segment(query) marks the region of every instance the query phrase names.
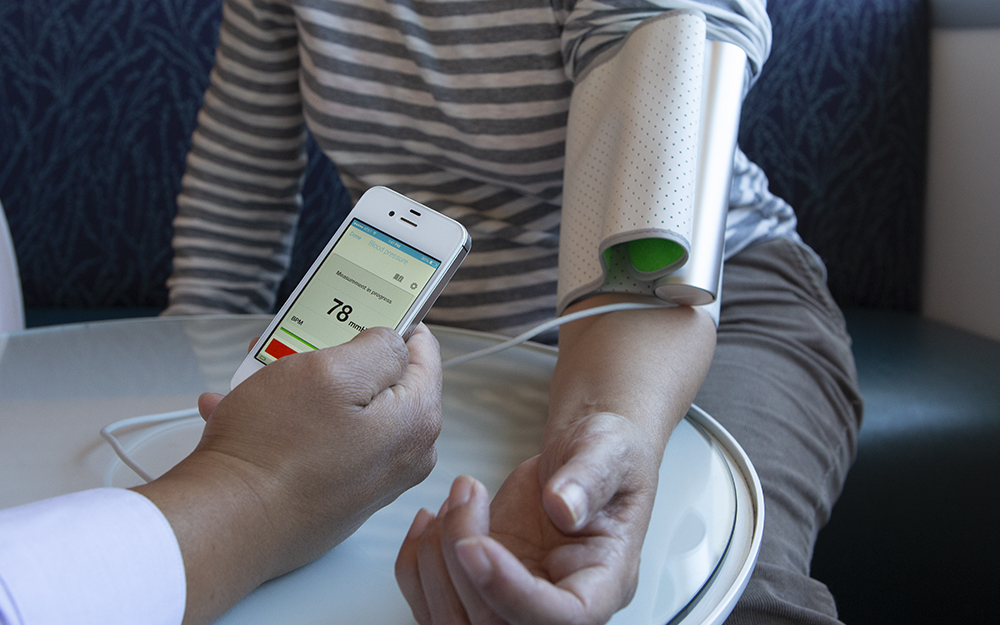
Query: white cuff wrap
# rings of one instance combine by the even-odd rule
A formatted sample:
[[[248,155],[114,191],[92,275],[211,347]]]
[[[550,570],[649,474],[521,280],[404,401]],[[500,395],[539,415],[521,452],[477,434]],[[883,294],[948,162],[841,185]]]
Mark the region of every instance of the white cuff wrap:
[[[575,85],[569,114],[559,259],[558,312],[582,297],[599,293],[629,293],[680,304],[703,304],[718,324],[718,301],[726,211],[746,65],[746,54],[731,44],[707,42],[704,16],[697,11],[671,11],[640,23],[622,42],[599,57]],[[651,244],[654,254],[643,257]]]

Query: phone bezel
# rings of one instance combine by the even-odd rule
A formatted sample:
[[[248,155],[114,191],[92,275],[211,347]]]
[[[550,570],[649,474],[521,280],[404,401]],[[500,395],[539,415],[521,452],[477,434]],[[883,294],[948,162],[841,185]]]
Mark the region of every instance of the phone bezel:
[[[374,187],[365,192],[334,234],[260,336],[233,376],[231,383],[231,389],[266,365],[256,360],[255,356],[275,330],[277,325],[310,282],[315,273],[356,219],[439,261],[439,265],[406,312],[395,330],[405,337],[419,321],[416,316],[422,318],[471,248],[471,239],[465,228],[456,221],[415,201],[384,187]]]

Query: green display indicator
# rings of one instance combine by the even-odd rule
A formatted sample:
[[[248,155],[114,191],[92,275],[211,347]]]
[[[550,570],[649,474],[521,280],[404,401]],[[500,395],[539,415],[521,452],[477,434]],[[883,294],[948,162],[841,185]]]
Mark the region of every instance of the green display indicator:
[[[281,327],[280,330],[285,333],[291,336],[300,342],[306,345],[314,350],[320,349],[319,348],[300,337],[294,333],[283,327]]]

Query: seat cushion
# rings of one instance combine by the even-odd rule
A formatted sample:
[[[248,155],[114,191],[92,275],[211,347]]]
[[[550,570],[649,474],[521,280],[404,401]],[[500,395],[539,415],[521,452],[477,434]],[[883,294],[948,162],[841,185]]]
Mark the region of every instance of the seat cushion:
[[[992,622],[1000,608],[1000,539],[995,535],[1000,506],[1000,343],[913,315],[887,311],[847,310],[861,389],[866,405],[856,461],[829,523],[820,535],[813,562],[813,575],[831,587],[844,622],[860,624]]]

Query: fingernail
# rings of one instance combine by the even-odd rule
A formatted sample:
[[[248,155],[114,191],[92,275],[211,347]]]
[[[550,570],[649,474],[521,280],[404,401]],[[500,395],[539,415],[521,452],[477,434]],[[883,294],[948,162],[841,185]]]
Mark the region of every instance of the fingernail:
[[[459,476],[453,483],[449,497],[449,506],[458,506],[463,505],[469,501],[471,497],[471,493],[474,485],[473,479],[467,476]]]
[[[421,508],[416,515],[407,534],[407,538],[415,538],[422,534],[435,515],[425,508]]]
[[[558,489],[557,494],[562,500],[571,514],[573,527],[578,528],[584,521],[588,511],[588,498],[584,489],[578,484],[574,482],[570,482],[565,484]]]
[[[456,542],[456,554],[459,561],[473,582],[480,585],[486,583],[492,575],[493,565],[487,554],[481,539],[473,537],[462,539]]]

